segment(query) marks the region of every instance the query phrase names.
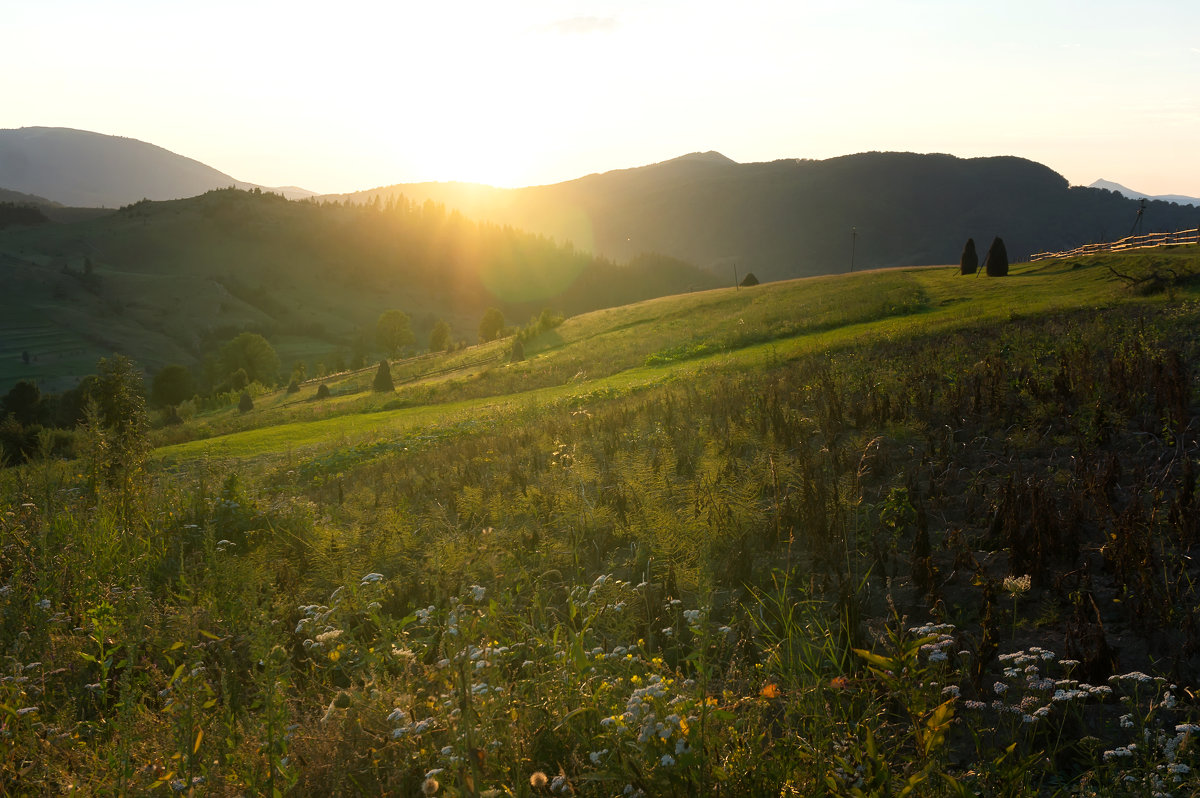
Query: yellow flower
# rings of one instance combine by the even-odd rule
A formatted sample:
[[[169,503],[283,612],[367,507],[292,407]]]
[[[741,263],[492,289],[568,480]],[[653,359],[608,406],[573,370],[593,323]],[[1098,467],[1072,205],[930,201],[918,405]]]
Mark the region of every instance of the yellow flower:
[[[768,683],[762,687],[760,691],[760,696],[769,699],[774,699],[779,697],[781,692],[778,686],[773,683]]]

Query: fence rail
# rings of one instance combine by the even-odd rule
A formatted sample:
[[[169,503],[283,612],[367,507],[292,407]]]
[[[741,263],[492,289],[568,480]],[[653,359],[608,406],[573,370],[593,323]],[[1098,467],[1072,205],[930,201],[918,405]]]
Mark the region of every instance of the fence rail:
[[[1114,252],[1137,249],[1200,243],[1200,228],[1180,231],[1153,233],[1128,237],[1112,242],[1087,244],[1068,251],[1038,253],[1031,256],[1030,261],[1088,255],[1104,252]]]

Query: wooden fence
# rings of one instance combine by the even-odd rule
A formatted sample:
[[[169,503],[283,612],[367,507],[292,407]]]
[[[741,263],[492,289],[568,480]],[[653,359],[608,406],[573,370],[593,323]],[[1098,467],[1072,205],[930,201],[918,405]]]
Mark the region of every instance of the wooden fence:
[[[1068,251],[1038,253],[1031,256],[1029,261],[1036,261],[1046,259],[1082,256],[1105,252],[1114,252],[1137,249],[1200,243],[1200,228],[1173,232],[1153,233],[1127,237],[1114,242],[1087,244]]]

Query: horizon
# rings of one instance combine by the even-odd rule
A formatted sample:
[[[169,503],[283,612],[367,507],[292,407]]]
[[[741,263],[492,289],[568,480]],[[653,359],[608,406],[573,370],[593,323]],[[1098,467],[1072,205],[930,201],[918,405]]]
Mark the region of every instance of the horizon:
[[[1186,32],[1200,26],[1200,7],[1180,8],[1166,0],[1143,4],[1136,20],[1114,1],[1089,4],[1085,21],[1063,4],[1014,3],[1003,9],[971,9],[947,0],[929,0],[903,7],[874,0],[833,8],[753,2],[732,14],[713,3],[531,0],[502,8],[470,1],[428,9],[353,1],[331,16],[315,4],[215,2],[202,14],[135,0],[95,7],[72,0],[52,0],[16,11],[2,64],[21,79],[7,92],[0,127],[65,127],[137,139],[208,165],[238,180],[272,187],[296,186],[323,194],[347,193],[399,183],[461,181],[504,187],[542,185],[712,150],[740,163],[835,157],[870,151],[942,153],[963,157],[1017,156],[1044,164],[1078,186],[1106,179],[1147,195],[1200,196],[1200,177],[1190,148],[1200,137],[1200,113],[1190,83],[1200,59]],[[240,43],[229,57],[216,58],[213,44],[232,39]],[[97,40],[107,43],[101,60],[94,57]]]

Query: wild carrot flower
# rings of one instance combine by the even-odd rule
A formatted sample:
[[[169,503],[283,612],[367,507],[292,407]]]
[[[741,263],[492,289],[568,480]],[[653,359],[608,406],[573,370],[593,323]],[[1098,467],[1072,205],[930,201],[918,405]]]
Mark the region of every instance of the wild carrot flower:
[[[1027,574],[1022,576],[1008,576],[1003,581],[1003,588],[1008,594],[1014,598],[1028,591],[1031,586],[1031,576]]]

